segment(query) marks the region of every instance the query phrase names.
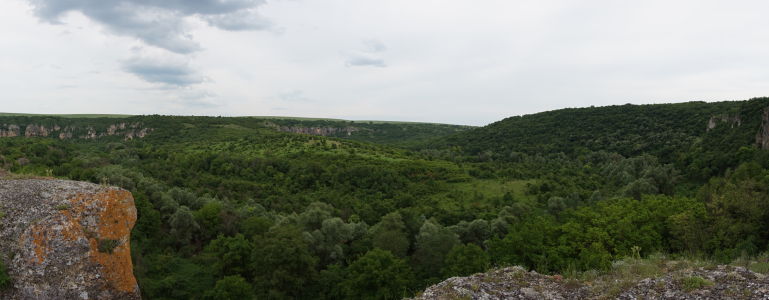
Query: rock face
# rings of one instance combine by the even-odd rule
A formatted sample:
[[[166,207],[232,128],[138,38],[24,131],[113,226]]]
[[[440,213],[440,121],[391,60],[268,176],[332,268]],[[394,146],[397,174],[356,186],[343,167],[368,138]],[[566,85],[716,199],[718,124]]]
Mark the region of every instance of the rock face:
[[[12,280],[12,287],[0,292],[0,299],[140,299],[139,289],[134,275],[130,253],[130,232],[136,220],[136,210],[132,196],[128,191],[87,183],[61,180],[29,179],[8,180],[0,179],[0,256],[5,263]]]
[[[150,128],[143,127],[141,123],[136,122],[132,123],[120,122],[122,123],[112,124],[104,128],[97,129],[93,127],[77,128],[79,127],[65,126],[64,127],[57,125],[48,126],[37,124],[0,124],[0,137],[14,137],[18,136],[31,137],[56,137],[63,140],[75,138],[84,139],[94,139],[107,136],[121,136],[126,140],[130,140],[136,138],[142,138],[154,130]]]
[[[708,268],[699,268],[668,273],[658,277],[629,281],[618,278],[605,278],[603,282],[586,282],[575,279],[566,279],[559,275],[550,276],[541,274],[518,267],[511,267],[473,275],[468,277],[453,277],[428,288],[414,299],[482,299],[486,300],[499,299],[642,299],[769,299],[769,279],[764,275],[739,267],[721,265]]]
[[[314,127],[292,126],[284,126],[272,123],[273,122],[265,122],[265,126],[271,127],[278,131],[285,132],[314,135],[325,136],[350,136],[354,133],[365,129],[360,128],[351,126],[339,127]]]
[[[741,126],[742,120],[739,114],[735,115],[723,114],[713,116],[709,119],[707,127],[707,132],[715,128],[720,124],[725,123],[729,125],[732,128]]]
[[[759,148],[766,150],[769,150],[769,107],[763,109],[761,126],[756,136],[756,142]]]

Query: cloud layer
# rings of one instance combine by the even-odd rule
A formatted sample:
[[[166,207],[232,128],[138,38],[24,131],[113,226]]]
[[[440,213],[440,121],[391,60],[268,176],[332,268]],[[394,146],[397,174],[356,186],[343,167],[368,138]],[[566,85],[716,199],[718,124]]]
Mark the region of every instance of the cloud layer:
[[[205,80],[203,76],[199,74],[189,66],[189,62],[179,59],[170,59],[166,58],[162,59],[138,56],[123,62],[123,69],[127,72],[135,75],[148,82],[161,84],[173,87],[182,87],[201,83]]]
[[[43,20],[55,24],[59,23],[67,13],[78,12],[103,25],[113,34],[137,38],[148,45],[162,48],[175,53],[186,54],[201,50],[200,45],[195,41],[190,33],[186,19],[196,17],[202,19],[210,25],[225,30],[248,30],[268,28],[271,23],[258,14],[257,8],[266,2],[262,0],[29,0],[37,16]]]
[[[386,67],[387,65],[382,57],[383,53],[387,48],[385,44],[378,40],[364,40],[362,43],[362,47],[354,51],[350,52],[344,53],[346,66],[363,66]]]

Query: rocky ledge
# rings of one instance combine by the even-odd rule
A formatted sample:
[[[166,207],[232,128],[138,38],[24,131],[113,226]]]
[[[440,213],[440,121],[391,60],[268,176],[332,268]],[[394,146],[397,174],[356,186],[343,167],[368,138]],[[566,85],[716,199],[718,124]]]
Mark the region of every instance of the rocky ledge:
[[[678,270],[643,279],[639,278],[627,279],[616,275],[590,280],[566,278],[560,275],[549,276],[526,270],[520,267],[514,267],[499,269],[466,277],[453,277],[428,288],[414,299],[575,299],[751,299],[769,299],[769,280],[765,275],[751,271],[743,267],[720,265]]]
[[[132,196],[129,192],[121,189],[74,181],[43,179],[0,179],[0,259],[4,261],[11,279],[11,286],[0,292],[0,299],[140,299],[139,289],[133,273],[130,251],[130,232],[136,220],[136,210]]]

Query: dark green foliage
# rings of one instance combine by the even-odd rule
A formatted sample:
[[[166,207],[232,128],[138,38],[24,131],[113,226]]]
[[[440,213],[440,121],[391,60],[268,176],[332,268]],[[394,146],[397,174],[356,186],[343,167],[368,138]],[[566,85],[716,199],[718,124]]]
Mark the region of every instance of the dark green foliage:
[[[96,139],[0,138],[0,167],[19,174],[47,175],[121,186],[133,193],[138,214],[131,241],[136,276],[145,299],[260,298],[332,299],[401,298],[449,276],[470,274],[492,266],[519,265],[545,273],[608,268],[613,260],[662,252],[703,257],[724,261],[769,250],[769,152],[754,146],[761,111],[769,105],[769,98],[738,102],[694,103],[567,109],[508,119],[443,138],[439,137],[464,128],[440,125],[363,123],[326,120],[279,121],[254,118],[227,118],[148,116],[86,119],[30,116],[0,117],[0,124],[32,124],[103,128],[120,121],[154,129],[146,138],[127,140],[120,136],[104,136]],[[273,125],[315,127],[360,127],[353,134],[339,138],[277,132]],[[406,146],[411,150],[360,142],[354,139]],[[426,143],[427,136],[440,138]]]
[[[237,275],[233,276],[228,276],[218,281],[213,289],[205,293],[204,299],[209,300],[222,300],[241,299],[245,300],[256,299],[251,285],[243,278]]]
[[[120,245],[120,241],[111,239],[99,239],[98,244],[98,250],[99,252],[112,254],[115,248]]]
[[[424,278],[436,278],[440,276],[447,254],[455,245],[459,244],[459,240],[456,234],[449,229],[442,226],[431,221],[427,221],[422,226],[417,236],[415,245],[416,249],[412,258],[413,263],[417,272]]]
[[[11,279],[7,272],[5,265],[1,257],[0,258],[0,290],[10,287],[11,283]]]
[[[237,275],[245,277],[250,277],[249,269],[249,265],[251,261],[252,251],[253,245],[240,233],[233,237],[226,237],[221,235],[216,239],[210,242],[205,249],[206,253],[211,255],[214,259],[214,263],[211,267],[215,270],[216,274],[223,275]]]
[[[252,254],[252,259],[253,281],[261,296],[272,298],[287,298],[308,297],[307,288],[316,278],[318,260],[312,253],[299,228],[291,226],[275,227],[263,237],[256,240]]]
[[[406,227],[401,216],[397,211],[384,216],[378,224],[372,228],[372,245],[373,247],[389,251],[399,257],[406,257],[410,244],[406,230]]]
[[[376,249],[370,251],[350,265],[348,269],[347,279],[342,284],[345,298],[350,299],[400,299],[410,294],[410,287],[413,286],[414,278],[411,270],[404,260],[399,259],[386,250]]]
[[[465,245],[457,245],[453,247],[446,256],[444,269],[443,270],[443,276],[448,277],[461,276],[465,276],[484,271],[488,269],[490,264],[490,258],[488,253],[478,246],[474,244],[467,244]]]

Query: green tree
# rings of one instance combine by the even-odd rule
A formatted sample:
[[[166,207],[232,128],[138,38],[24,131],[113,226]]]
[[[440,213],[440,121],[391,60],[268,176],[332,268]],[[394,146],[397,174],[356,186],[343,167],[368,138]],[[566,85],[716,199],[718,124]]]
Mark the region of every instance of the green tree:
[[[252,287],[243,277],[236,275],[232,276],[228,276],[216,282],[215,287],[205,293],[204,299],[209,300],[227,300],[244,299],[242,300],[256,299]]]
[[[222,209],[222,203],[217,201],[210,201],[194,213],[196,223],[200,226],[203,240],[209,240],[215,236],[221,231],[220,224],[221,223],[220,216]]]
[[[403,221],[401,215],[397,212],[393,212],[382,217],[381,221],[371,228],[372,243],[373,247],[389,251],[400,258],[406,257],[410,244],[406,231],[406,226]]]
[[[404,260],[398,258],[388,251],[380,249],[373,249],[354,262],[348,267],[347,274],[347,278],[342,284],[346,298],[351,299],[400,299],[409,295],[411,285],[414,281],[414,277],[411,269]]]
[[[453,247],[446,256],[445,265],[443,271],[444,277],[465,276],[479,272],[483,272],[489,267],[490,261],[489,255],[480,247],[474,244],[461,245],[461,244]]]
[[[352,241],[362,238],[366,233],[367,229],[364,223],[345,223],[339,218],[334,217],[323,221],[320,229],[315,230],[311,232],[305,232],[306,240],[308,240],[317,256],[321,259],[321,265],[325,265],[333,263],[341,263],[345,258],[347,249]]]
[[[232,275],[249,276],[248,272],[248,268],[251,258],[253,246],[242,234],[237,234],[233,237],[228,237],[221,235],[210,243],[205,249],[205,252],[209,253],[216,259],[213,266],[217,273],[228,276]]]
[[[171,228],[171,234],[178,245],[186,245],[190,243],[194,233],[198,231],[200,228],[189,208],[185,206],[180,206],[172,216],[169,221],[169,224]]]
[[[275,227],[265,234],[263,238],[254,241],[254,248],[252,252],[252,259],[251,268],[254,275],[254,284],[259,287],[261,296],[273,298],[300,298],[305,296],[306,287],[310,285],[316,277],[317,273],[316,267],[318,262],[317,257],[313,256],[308,245],[299,228],[289,225],[279,227]]]
[[[435,278],[440,276],[446,256],[455,245],[459,244],[459,240],[456,234],[447,228],[428,220],[422,226],[416,240],[416,248],[412,260],[419,274],[425,278]]]

